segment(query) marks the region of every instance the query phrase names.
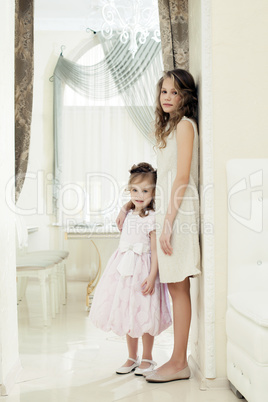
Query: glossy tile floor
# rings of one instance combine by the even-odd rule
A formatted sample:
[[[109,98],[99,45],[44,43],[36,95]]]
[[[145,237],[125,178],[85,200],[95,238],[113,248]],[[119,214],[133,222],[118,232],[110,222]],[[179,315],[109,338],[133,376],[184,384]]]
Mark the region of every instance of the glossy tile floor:
[[[19,324],[20,356],[23,369],[16,385],[9,397],[0,397],[0,401],[17,402],[109,402],[115,401],[126,402],[141,402],[145,401],[158,402],[168,401],[185,402],[237,402],[237,399],[230,390],[216,390],[200,391],[198,382],[193,377],[190,380],[159,384],[147,383],[144,379],[133,374],[123,375],[117,375],[114,370],[122,365],[127,355],[125,340],[110,333],[105,333],[93,327],[88,318],[88,314],[85,307],[86,282],[72,282],[68,284],[68,300],[66,306],[61,306],[61,311],[51,322],[49,327],[42,327],[41,311],[39,301],[39,287],[36,282],[30,282],[28,286],[25,300],[18,306]],[[169,329],[156,338],[154,352],[154,358],[160,365],[166,361],[172,349],[172,330]]]

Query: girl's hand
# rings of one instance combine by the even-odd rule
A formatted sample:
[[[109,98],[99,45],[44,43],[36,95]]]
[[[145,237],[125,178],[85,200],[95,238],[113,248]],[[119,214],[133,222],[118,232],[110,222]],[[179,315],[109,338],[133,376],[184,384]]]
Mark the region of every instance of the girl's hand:
[[[155,279],[153,278],[149,275],[143,282],[141,286],[142,290],[142,294],[145,295],[152,295],[154,293],[155,287]]]
[[[126,217],[127,213],[125,210],[121,209],[116,219],[116,223],[119,230],[122,231],[123,224]]]
[[[171,245],[171,241],[172,229],[171,225],[166,221],[166,222],[164,225],[163,230],[159,239],[161,248],[165,255],[172,255],[173,251],[173,249]]]

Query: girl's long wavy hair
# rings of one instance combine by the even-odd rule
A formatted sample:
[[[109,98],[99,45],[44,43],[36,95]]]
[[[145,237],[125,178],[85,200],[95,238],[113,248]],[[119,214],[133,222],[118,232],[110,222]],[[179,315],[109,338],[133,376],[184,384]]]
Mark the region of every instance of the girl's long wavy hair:
[[[174,130],[181,119],[185,116],[197,120],[197,105],[198,101],[196,88],[194,80],[191,74],[185,70],[181,69],[176,69],[174,70],[165,72],[162,78],[157,82],[157,97],[155,115],[155,128],[156,146],[160,148],[166,148],[166,139],[170,133]],[[165,113],[162,108],[160,102],[160,98],[163,82],[165,78],[170,78],[174,81],[174,86],[181,98],[177,109],[171,117],[169,113]]]
[[[145,162],[142,162],[136,165],[133,165],[129,171],[130,175],[128,183],[128,190],[130,191],[132,184],[136,184],[140,182],[145,179],[148,179],[151,183],[153,191],[153,196],[151,201],[149,205],[141,210],[140,214],[138,214],[142,217],[145,217],[149,212],[151,210],[155,211],[155,190],[157,178],[157,171],[150,164]],[[132,202],[130,209],[134,209],[136,207],[135,206]]]

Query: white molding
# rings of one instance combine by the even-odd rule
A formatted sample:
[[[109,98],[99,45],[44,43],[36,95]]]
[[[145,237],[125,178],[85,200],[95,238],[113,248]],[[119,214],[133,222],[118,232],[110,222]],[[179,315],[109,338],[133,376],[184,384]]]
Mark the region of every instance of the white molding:
[[[201,7],[201,42],[202,64],[202,109],[201,114],[203,163],[202,166],[203,184],[203,189],[206,190],[205,196],[202,201],[203,205],[203,228],[207,228],[207,223],[213,230],[212,234],[203,233],[202,256],[203,275],[204,285],[204,338],[205,359],[204,374],[206,378],[216,378],[215,333],[215,277],[214,238],[214,169],[213,146],[212,83],[212,22],[211,0],[202,0]]]
[[[3,380],[4,383],[0,386],[1,388],[1,396],[5,396],[9,395],[15,384],[17,380],[19,375],[22,370],[20,359],[19,358],[13,367],[7,375],[4,381]]]
[[[228,377],[212,378],[214,379],[207,378],[203,375],[199,367],[196,362],[191,355],[190,355],[188,359],[188,363],[191,371],[191,375],[196,379],[199,384],[199,388],[201,391],[218,390],[225,390],[230,389],[230,384],[227,378]]]

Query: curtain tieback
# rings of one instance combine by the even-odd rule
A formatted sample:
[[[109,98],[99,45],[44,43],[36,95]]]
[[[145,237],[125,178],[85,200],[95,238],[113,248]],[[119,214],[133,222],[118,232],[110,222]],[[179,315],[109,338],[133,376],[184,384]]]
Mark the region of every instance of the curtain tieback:
[[[132,276],[134,271],[135,263],[135,254],[141,255],[144,253],[150,253],[150,248],[149,246],[142,243],[135,243],[133,244],[122,241],[119,245],[119,251],[123,253],[122,259],[121,260],[117,267],[117,269],[121,276]]]

